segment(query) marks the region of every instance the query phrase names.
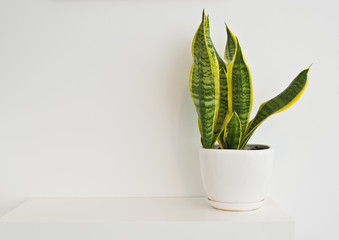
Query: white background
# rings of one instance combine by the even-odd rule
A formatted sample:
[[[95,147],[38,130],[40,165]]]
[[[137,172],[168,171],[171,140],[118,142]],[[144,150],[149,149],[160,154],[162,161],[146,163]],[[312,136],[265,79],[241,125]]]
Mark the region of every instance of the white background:
[[[260,126],[252,138],[252,142],[270,144],[277,151],[271,195],[296,221],[296,240],[339,239],[337,228],[339,224],[339,158],[335,155],[339,130],[338,96],[339,82],[338,74],[339,36],[339,5],[337,1],[205,1],[185,1],[59,0],[0,0],[0,214],[29,197],[38,196],[100,197],[105,196],[196,196],[203,195],[198,162],[199,135],[195,110],[189,94],[188,83],[191,62],[191,41],[200,22],[203,7],[210,14],[212,39],[222,55],[226,39],[224,20],[238,37],[252,74],[254,93],[253,116],[261,103],[281,92],[299,72],[313,63],[309,76],[309,84],[303,96],[293,107],[282,113],[273,116]]]

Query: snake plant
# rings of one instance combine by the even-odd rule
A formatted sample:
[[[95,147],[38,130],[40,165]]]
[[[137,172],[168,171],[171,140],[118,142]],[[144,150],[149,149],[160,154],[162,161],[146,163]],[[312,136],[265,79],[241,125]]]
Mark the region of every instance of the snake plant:
[[[194,37],[192,45],[192,50],[193,62],[190,74],[190,91],[198,116],[198,124],[201,136],[201,141],[203,148],[214,148],[216,142],[218,141],[220,148],[229,149],[244,149],[253,133],[262,122],[270,116],[274,114],[285,110],[295,103],[303,93],[307,84],[309,68],[301,71],[285,90],[275,97],[261,104],[257,113],[253,119],[249,121],[252,105],[253,98],[251,77],[249,69],[246,63],[238,40],[226,25],[227,40],[225,50],[224,59],[219,55],[214,46],[210,36],[209,18],[203,10],[202,21]]]

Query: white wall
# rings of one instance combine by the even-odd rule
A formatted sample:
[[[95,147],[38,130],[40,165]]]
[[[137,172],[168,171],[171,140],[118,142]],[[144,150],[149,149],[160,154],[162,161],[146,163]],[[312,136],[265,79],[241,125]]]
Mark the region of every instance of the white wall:
[[[298,103],[287,111],[273,116],[260,127],[252,138],[252,142],[271,144],[277,152],[271,194],[296,220],[297,240],[339,239],[337,228],[339,221],[338,158],[335,153],[339,130],[338,96],[339,8],[337,1],[207,1],[195,1],[43,0],[0,0],[0,214],[31,196],[194,196],[203,194],[200,178],[197,151],[200,143],[194,108],[189,95],[188,82],[191,59],[191,41],[200,21],[203,7],[210,14],[212,38],[221,53],[225,43],[224,20],[238,37],[251,70],[254,87],[254,114],[261,103],[282,91],[297,74],[312,63],[308,88]]]

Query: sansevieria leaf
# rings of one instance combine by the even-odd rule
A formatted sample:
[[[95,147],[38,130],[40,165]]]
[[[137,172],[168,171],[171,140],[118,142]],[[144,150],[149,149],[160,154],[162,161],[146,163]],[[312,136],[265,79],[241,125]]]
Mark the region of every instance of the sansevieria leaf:
[[[236,112],[233,112],[229,121],[227,124],[225,135],[225,141],[229,149],[239,149],[240,145],[242,131],[241,128],[241,123],[239,118]]]
[[[225,50],[225,55],[224,55],[226,62],[226,66],[228,67],[233,59],[235,52],[236,54],[237,41],[236,37],[233,34],[227,26],[226,25],[227,39]]]
[[[225,65],[223,65],[220,69],[219,75],[220,83],[220,92],[219,109],[218,116],[214,132],[214,142],[218,139],[226,125],[226,118],[228,111],[228,91],[226,73]],[[218,55],[219,63],[220,65],[224,64],[221,59]]]
[[[218,139],[218,142],[221,149],[229,149],[229,148],[226,141],[224,137],[225,137],[226,134],[225,129],[224,129]]]
[[[252,107],[252,86],[250,72],[248,67],[244,59],[239,42],[237,42],[236,52],[230,64],[227,69],[228,93],[228,106],[229,104],[227,120],[228,122],[233,112],[236,112],[239,118],[241,123],[241,129],[243,136],[247,128]]]
[[[305,69],[300,73],[284,91],[275,97],[270,100],[266,102],[262,103],[254,119],[250,122],[247,130],[242,140],[241,145],[241,149],[245,148],[248,141],[257,127],[266,119],[273,114],[281,112],[287,109],[295,103],[300,97],[304,91],[306,87],[308,79],[308,75],[309,69]]]
[[[208,44],[210,50],[213,54],[214,58],[218,63],[219,67],[219,75],[220,95],[219,106],[217,120],[215,124],[213,141],[215,142],[225,127],[226,123],[226,117],[228,110],[228,90],[227,86],[226,69],[226,65],[225,63],[216,50],[213,44],[212,40],[210,36],[210,32],[209,17],[207,17],[206,24],[206,40]]]
[[[217,55],[216,50],[213,43],[211,38],[210,36],[210,32],[209,17],[207,17],[209,16],[205,17],[205,36],[207,45],[211,54],[213,58],[214,62],[215,62],[219,61],[217,59]]]
[[[220,91],[219,80],[219,70],[218,61],[215,60],[215,55],[208,45],[206,38],[206,19],[205,14],[203,11],[202,21],[195,35],[192,45],[193,64],[191,69],[190,78],[190,90],[191,94],[199,119],[201,131],[202,142],[203,148],[211,148],[214,144],[214,131],[217,120],[219,108]]]

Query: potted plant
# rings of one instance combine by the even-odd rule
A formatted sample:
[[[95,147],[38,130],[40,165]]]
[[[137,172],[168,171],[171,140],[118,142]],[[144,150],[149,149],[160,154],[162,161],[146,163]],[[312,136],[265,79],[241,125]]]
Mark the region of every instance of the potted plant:
[[[250,116],[252,105],[252,85],[250,72],[245,60],[238,40],[226,25],[227,40],[225,49],[224,60],[220,56],[214,46],[210,36],[209,17],[203,12],[202,20],[193,40],[192,49],[193,63],[190,74],[190,91],[198,116],[198,125],[201,136],[200,162],[203,183],[209,201],[212,206],[219,209],[235,211],[242,211],[258,209],[262,204],[267,194],[267,189],[273,158],[273,151],[271,147],[264,145],[249,145],[248,141],[254,132],[265,119],[274,114],[285,110],[295,103],[303,93],[307,84],[309,68],[302,71],[298,75],[285,90],[275,97],[261,104],[260,108],[254,118],[250,121]]]

